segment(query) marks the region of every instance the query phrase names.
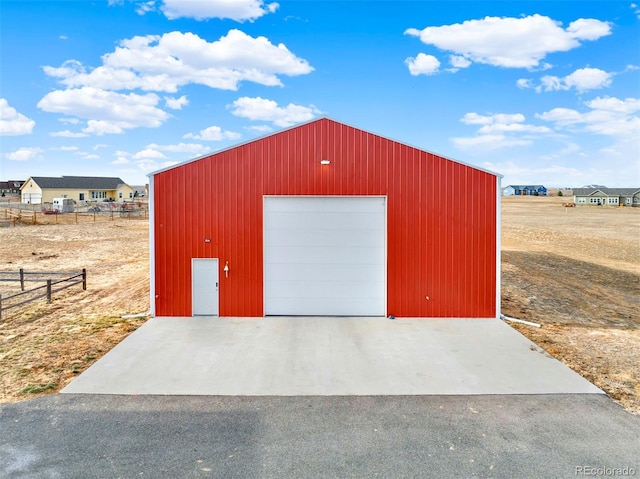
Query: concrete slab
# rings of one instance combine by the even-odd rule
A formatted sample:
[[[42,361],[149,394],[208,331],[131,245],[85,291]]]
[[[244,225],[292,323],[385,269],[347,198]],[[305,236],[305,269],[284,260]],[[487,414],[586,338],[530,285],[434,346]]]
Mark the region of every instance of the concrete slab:
[[[62,393],[177,395],[296,396],[359,395],[455,395],[601,393],[602,391],[549,355],[512,328],[497,319],[415,319],[292,317],[244,318],[199,317],[195,318],[152,318],[66,387]]]

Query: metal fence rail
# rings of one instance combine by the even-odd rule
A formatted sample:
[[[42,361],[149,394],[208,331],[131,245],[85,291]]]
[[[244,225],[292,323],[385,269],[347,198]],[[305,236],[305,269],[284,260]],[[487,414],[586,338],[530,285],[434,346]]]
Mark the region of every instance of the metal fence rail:
[[[77,284],[82,284],[82,289],[86,291],[86,268],[79,272],[25,272],[22,268],[17,272],[12,272],[0,271],[0,281],[19,281],[21,285],[21,292],[2,297],[0,293],[0,322],[2,319],[2,313],[7,310],[27,304],[41,298],[46,297],[47,303],[51,303],[53,294],[61,291]],[[34,282],[46,282],[46,284],[25,290],[24,283],[29,281]],[[60,279],[53,280],[50,276],[65,276]],[[16,298],[22,298],[23,296],[28,298],[21,301],[15,302]],[[60,284],[62,286],[53,287]]]

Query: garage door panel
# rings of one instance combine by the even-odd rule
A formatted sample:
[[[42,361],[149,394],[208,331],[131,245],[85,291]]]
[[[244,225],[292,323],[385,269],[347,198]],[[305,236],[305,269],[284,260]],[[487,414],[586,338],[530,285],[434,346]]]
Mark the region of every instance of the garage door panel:
[[[342,300],[333,300],[324,298],[320,299],[307,299],[304,304],[297,300],[288,298],[273,298],[271,308],[274,312],[267,314],[272,315],[313,316],[363,316],[380,315],[376,313],[371,314],[371,310],[378,311],[384,310],[385,306],[383,299],[373,300],[351,300],[347,304]]]
[[[307,264],[307,267],[295,268],[270,267],[266,269],[264,277],[266,286],[272,281],[282,281],[287,280],[296,281],[300,281],[312,279],[320,281],[334,281],[338,279],[346,281],[364,281],[374,277],[384,277],[384,265],[360,265],[356,268],[343,268],[338,272],[335,265],[326,263],[322,263],[313,265],[313,271]]]
[[[379,212],[380,208],[384,208],[385,198],[349,196],[345,197],[319,197],[286,196],[282,197],[267,197],[265,204],[265,212],[316,212],[320,211],[329,212]]]
[[[386,313],[386,199],[379,197],[292,197],[266,197],[264,204],[264,250],[265,266],[264,271],[265,315],[353,315],[380,316]]]
[[[265,264],[308,264],[329,263],[335,265],[347,265],[382,264],[384,259],[384,248],[368,248],[346,247],[339,248],[327,246],[313,247],[278,247],[269,248],[269,261]]]
[[[283,281],[270,281],[266,286],[265,292],[270,298],[285,297],[294,297],[303,300],[314,298],[354,299],[365,299],[376,300],[384,291],[384,282],[370,280],[350,281],[339,281],[331,280],[327,281],[313,280],[285,280]],[[281,296],[282,292],[286,292],[286,296]]]
[[[315,246],[379,247],[384,249],[385,241],[384,236],[378,234],[380,229],[352,230],[342,230],[338,229],[330,230],[315,228],[311,229],[288,229],[286,234],[282,234],[281,230],[271,229],[265,231],[265,242],[272,246],[296,246],[300,245]]]
[[[348,230],[379,230],[384,227],[385,218],[379,214],[366,212],[367,213],[347,212],[316,212],[311,215],[307,212],[265,212],[265,224],[269,225],[269,229],[284,230],[297,229]]]

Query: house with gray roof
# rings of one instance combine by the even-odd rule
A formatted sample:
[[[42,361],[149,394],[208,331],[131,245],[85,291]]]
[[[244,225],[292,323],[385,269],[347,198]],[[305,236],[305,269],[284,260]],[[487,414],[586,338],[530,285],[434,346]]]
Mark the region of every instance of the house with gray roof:
[[[614,188],[598,187],[596,188],[576,188],[573,190],[574,198],[574,203],[578,206],[611,206],[615,207],[622,206],[631,206],[636,207],[640,206],[640,187],[630,188]]]
[[[23,185],[24,181],[22,180],[11,180],[7,181],[0,181],[0,196],[4,197],[7,196],[14,196],[18,195],[20,191],[20,187]]]
[[[510,196],[514,195],[521,196],[547,196],[547,189],[542,185],[510,185],[505,187],[503,191],[503,196]]]
[[[43,203],[52,203],[54,198],[70,198],[77,202],[82,203],[105,201],[115,201],[120,202],[133,200],[135,190],[118,177],[97,177],[75,176],[47,177],[34,176],[28,178],[21,187],[20,191],[22,203],[38,204]]]

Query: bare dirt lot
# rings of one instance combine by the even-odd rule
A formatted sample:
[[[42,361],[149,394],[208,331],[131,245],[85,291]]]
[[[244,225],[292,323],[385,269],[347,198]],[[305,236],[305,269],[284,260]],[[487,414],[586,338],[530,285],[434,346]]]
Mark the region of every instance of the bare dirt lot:
[[[640,415],[640,208],[562,207],[565,199],[557,197],[503,197],[502,219],[502,312],[508,316],[541,323],[541,328],[510,324],[573,369],[594,383],[631,412]],[[59,215],[56,219],[39,215],[38,222],[49,221],[55,224],[22,225],[0,224],[0,271],[77,271],[85,267],[88,272],[88,291],[75,286],[54,295],[51,305],[42,299],[23,307],[5,311],[0,326],[0,402],[9,402],[58,391],[147,319],[121,317],[149,311],[148,248],[148,224],[145,219],[97,218]],[[4,297],[19,290],[19,284],[2,282],[0,288]]]
[[[562,197],[506,197],[502,205],[502,311],[505,315],[542,324],[541,329],[513,324],[516,329],[599,387],[633,413],[640,414],[640,208],[579,207],[564,208]]]

